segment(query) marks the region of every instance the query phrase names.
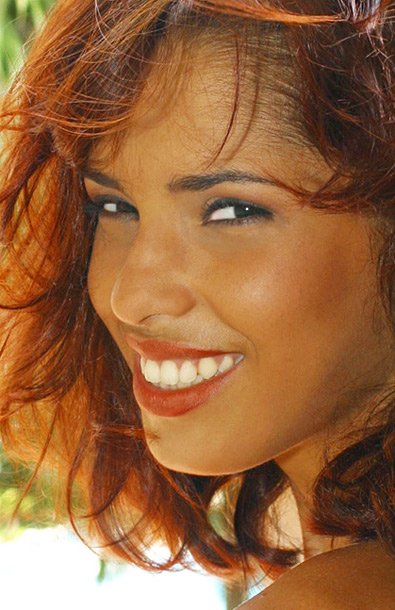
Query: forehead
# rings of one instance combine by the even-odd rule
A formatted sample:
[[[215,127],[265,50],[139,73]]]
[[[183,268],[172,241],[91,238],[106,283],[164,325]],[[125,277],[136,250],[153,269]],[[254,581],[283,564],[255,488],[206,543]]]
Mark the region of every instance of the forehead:
[[[280,90],[270,85],[277,66],[271,66],[270,73],[248,56],[241,60],[234,46],[211,46],[207,44],[195,44],[187,48],[180,44],[154,64],[137,101],[131,110],[129,127],[115,139],[105,138],[98,142],[91,151],[90,162],[99,169],[111,167],[118,173],[126,168],[136,168],[156,163],[165,171],[176,168],[177,172],[206,171],[212,166],[227,164],[235,159],[259,166],[270,159],[272,166],[282,155],[289,156],[291,147],[300,159],[311,152],[297,136],[291,117],[296,113],[290,107],[290,99]],[[279,69],[276,74],[280,80]]]

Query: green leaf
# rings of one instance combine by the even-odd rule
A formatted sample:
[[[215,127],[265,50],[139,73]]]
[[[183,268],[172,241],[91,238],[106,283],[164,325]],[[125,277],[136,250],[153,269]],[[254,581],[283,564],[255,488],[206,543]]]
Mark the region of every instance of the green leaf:
[[[96,577],[96,579],[97,583],[101,583],[105,580],[106,574],[106,562],[102,559],[100,559],[100,565],[99,572]]]
[[[41,26],[48,10],[54,4],[54,0],[0,0],[0,86],[6,85],[13,73],[20,68],[24,58],[25,52],[24,45]]]

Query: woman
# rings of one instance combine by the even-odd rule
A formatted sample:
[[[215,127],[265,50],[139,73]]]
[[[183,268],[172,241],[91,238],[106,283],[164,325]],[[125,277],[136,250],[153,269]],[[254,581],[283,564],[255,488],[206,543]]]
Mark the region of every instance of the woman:
[[[86,540],[98,540],[120,558],[152,570],[188,564],[188,552],[204,568],[226,579],[266,572],[279,579],[245,608],[389,608],[394,601],[395,581],[393,350],[394,106],[394,2],[321,1],[293,2],[128,0],[124,2],[60,0],[55,8],[2,107],[6,157],[1,197],[4,253],[2,275],[4,318],[2,429],[4,445],[11,455],[59,472],[71,522]],[[273,509],[290,489],[297,504],[304,539],[301,550],[273,539]],[[144,550],[158,538],[168,544],[170,555],[164,564],[155,563]],[[212,512],[221,501],[232,531],[214,527]]]

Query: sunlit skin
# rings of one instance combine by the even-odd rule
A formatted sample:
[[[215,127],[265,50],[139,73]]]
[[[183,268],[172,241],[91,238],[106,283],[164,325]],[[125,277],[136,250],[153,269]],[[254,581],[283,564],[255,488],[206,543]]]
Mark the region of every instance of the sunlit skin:
[[[142,409],[143,428],[157,437],[147,442],[154,457],[166,467],[183,472],[207,475],[240,472],[275,458],[290,478],[295,491],[303,496],[318,473],[325,440],[337,436],[352,422],[362,422],[365,389],[385,382],[393,369],[389,336],[383,323],[377,296],[375,261],[370,238],[369,221],[357,214],[327,214],[299,204],[295,196],[273,184],[223,182],[203,191],[169,190],[168,183],[179,177],[231,170],[249,172],[264,178],[271,175],[314,190],[331,174],[328,167],[310,149],[280,140],[282,126],[267,114],[258,129],[253,123],[245,136],[245,120],[238,121],[218,159],[210,163],[227,129],[232,97],[233,74],[231,62],[219,66],[200,50],[186,74],[183,88],[176,100],[155,98],[155,71],[151,77],[150,99],[153,110],[147,111],[147,96],[141,99],[135,122],[114,158],[105,140],[93,151],[88,166],[118,181],[121,189],[113,189],[87,177],[85,185],[91,200],[105,194],[129,204],[139,213],[101,215],[96,233],[89,274],[89,292],[94,307],[112,335],[133,372],[133,350],[124,343],[125,331],[140,339],[149,338],[244,354],[244,359],[222,390],[200,407],[177,418],[159,417]],[[203,225],[203,205],[228,196],[270,211],[269,215],[250,214],[251,222],[238,225],[223,224],[212,211]],[[229,91],[224,90],[224,82],[229,82]]]

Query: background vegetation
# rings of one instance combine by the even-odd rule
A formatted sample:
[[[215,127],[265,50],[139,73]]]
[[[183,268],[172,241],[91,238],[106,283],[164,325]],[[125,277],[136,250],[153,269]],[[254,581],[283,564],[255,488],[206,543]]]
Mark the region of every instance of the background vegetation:
[[[34,33],[40,26],[46,13],[55,0],[0,0],[0,87],[4,89],[12,76],[20,67],[29,45],[29,40]]]

